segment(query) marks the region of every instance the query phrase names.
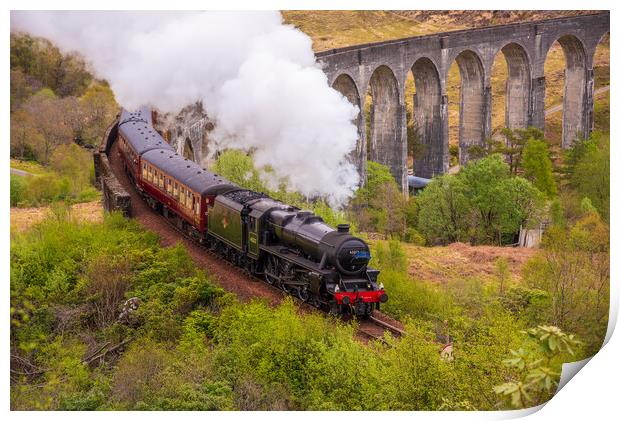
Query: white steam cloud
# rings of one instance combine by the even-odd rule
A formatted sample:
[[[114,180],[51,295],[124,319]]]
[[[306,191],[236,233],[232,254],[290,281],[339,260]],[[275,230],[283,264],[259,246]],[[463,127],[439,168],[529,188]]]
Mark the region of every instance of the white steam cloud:
[[[212,136],[219,146],[253,150],[257,166],[271,165],[277,177],[287,178],[289,187],[309,197],[323,196],[334,206],[342,205],[353,193],[359,182],[359,174],[347,157],[356,147],[357,130],[353,122],[359,110],[328,85],[328,80],[316,62],[309,37],[290,25],[284,25],[279,12],[103,12],[99,11],[61,12],[42,12],[20,11],[11,13],[11,28],[48,38],[65,50],[79,52],[92,64],[98,76],[107,79],[123,107],[132,109],[148,103],[165,112],[177,112],[187,105],[201,100],[209,115],[217,124]]]

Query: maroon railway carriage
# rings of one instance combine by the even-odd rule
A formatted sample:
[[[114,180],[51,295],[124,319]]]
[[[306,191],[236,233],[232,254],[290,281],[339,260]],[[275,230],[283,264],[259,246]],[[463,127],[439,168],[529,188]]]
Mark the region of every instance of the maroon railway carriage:
[[[125,169],[129,176],[137,186],[140,179],[140,166],[141,156],[146,152],[155,149],[164,149],[174,152],[173,148],[164,139],[152,126],[152,120],[151,111],[147,108],[143,108],[133,113],[123,109],[119,120],[118,129],[118,140]]]
[[[172,151],[165,149],[152,149],[142,155],[141,164],[140,187],[156,202],[152,202],[153,206],[163,206],[162,212],[168,217],[176,217],[190,225],[190,230],[199,238],[203,238],[206,231],[209,210],[213,205],[217,195],[233,190],[238,190],[238,186],[219,176],[208,171],[192,161],[187,159]]]

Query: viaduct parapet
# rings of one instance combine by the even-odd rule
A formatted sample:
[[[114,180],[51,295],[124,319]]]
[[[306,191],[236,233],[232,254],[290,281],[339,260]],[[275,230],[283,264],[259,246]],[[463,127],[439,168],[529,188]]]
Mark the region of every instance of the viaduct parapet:
[[[364,179],[366,174],[365,165],[367,159],[387,165],[405,192],[407,184],[407,128],[404,87],[408,72],[412,71],[415,87],[413,118],[424,150],[420,157],[414,157],[414,170],[417,176],[428,177],[446,172],[449,166],[447,77],[451,64],[456,61],[461,75],[459,134],[459,160],[461,164],[468,161],[468,147],[482,143],[491,133],[491,69],[498,52],[503,52],[507,62],[505,125],[511,128],[544,127],[545,81],[544,66],[548,51],[554,42],[558,41],[564,52],[566,60],[563,112],[562,147],[568,147],[578,135],[588,136],[593,127],[593,91],[594,83],[593,60],[596,47],[609,30],[609,12],[464,30],[354,46],[326,51],[317,54],[331,85],[362,110],[367,91],[373,96],[370,117],[370,139],[366,134],[366,117],[362,111],[356,121],[359,136],[355,159]]]

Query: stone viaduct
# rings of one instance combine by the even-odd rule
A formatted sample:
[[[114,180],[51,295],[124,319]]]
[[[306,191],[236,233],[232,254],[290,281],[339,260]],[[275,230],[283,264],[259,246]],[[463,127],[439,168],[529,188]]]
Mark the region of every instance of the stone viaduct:
[[[595,14],[464,30],[347,47],[322,52],[317,55],[331,85],[363,111],[367,91],[373,96],[370,117],[370,139],[366,138],[366,119],[362,111],[356,122],[359,134],[355,160],[365,179],[365,164],[368,159],[387,165],[396,179],[406,192],[407,138],[404,88],[408,72],[412,72],[416,90],[413,117],[425,152],[413,159],[416,176],[429,177],[447,172],[449,166],[447,81],[449,68],[455,60],[458,65],[461,77],[459,133],[459,162],[467,162],[467,150],[469,146],[482,143],[491,133],[491,67],[500,51],[505,55],[508,69],[506,84],[505,125],[511,128],[544,127],[545,88],[544,65],[548,50],[556,40],[562,46],[566,61],[563,113],[562,147],[568,147],[577,135],[589,135],[593,122],[593,91],[594,83],[593,58],[597,44],[609,31],[609,12]]]

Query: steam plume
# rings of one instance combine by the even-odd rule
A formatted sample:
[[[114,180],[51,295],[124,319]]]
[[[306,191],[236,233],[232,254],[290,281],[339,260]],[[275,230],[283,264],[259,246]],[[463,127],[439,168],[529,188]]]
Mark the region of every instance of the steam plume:
[[[91,63],[98,76],[108,80],[119,102],[125,107],[132,109],[144,104],[152,105],[165,112],[177,112],[186,105],[200,101],[217,124],[212,136],[219,146],[253,150],[257,166],[271,165],[278,177],[286,177],[291,188],[307,196],[324,196],[332,205],[339,206],[351,196],[359,181],[359,175],[347,156],[356,146],[357,130],[352,122],[359,111],[338,92],[329,87],[327,79],[315,60],[309,37],[290,25],[284,25],[279,12],[108,12],[92,11],[70,12],[40,12],[20,11],[11,13],[11,29],[27,32],[50,39],[66,51],[78,51]]]

